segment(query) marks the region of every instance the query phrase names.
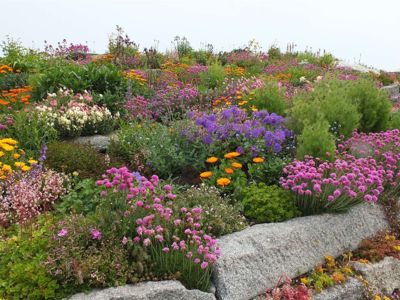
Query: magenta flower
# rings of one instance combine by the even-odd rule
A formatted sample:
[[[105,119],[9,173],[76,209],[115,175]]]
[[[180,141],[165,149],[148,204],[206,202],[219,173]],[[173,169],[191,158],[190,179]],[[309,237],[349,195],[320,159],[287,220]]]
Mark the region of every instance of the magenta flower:
[[[99,230],[95,229],[92,229],[91,232],[91,236],[93,240],[100,240],[102,238],[102,234]]]
[[[60,237],[63,237],[67,235],[68,234],[68,230],[66,228],[62,228],[58,233],[57,235]]]

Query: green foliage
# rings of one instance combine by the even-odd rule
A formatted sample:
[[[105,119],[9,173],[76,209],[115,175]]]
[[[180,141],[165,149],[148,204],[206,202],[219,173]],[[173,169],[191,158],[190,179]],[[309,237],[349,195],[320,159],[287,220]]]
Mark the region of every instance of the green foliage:
[[[400,129],[400,110],[391,113],[390,116],[388,124],[388,129]]]
[[[186,37],[183,37],[177,36],[174,38],[174,42],[175,50],[177,51],[179,58],[187,57],[190,56],[193,50],[193,49],[190,44]]]
[[[28,73],[24,72],[25,73],[10,73],[0,74],[0,91],[4,90],[8,90],[21,87],[28,85],[27,84]]]
[[[332,135],[329,131],[329,125],[326,121],[320,120],[315,123],[306,125],[302,133],[298,138],[297,155],[297,159],[303,159],[305,155],[309,155],[314,157],[318,157],[324,159],[332,159],[335,149],[335,141]]]
[[[102,64],[90,63],[86,65],[80,65],[72,63],[51,67],[50,67],[42,74],[32,80],[33,91],[32,94],[34,99],[39,100],[45,98],[48,93],[54,93],[61,87],[66,87],[73,90],[75,92],[82,92],[85,90],[90,90],[96,93],[117,92],[125,84],[125,80],[121,71],[115,66],[111,64]]]
[[[107,227],[102,226],[102,222],[96,219],[77,215],[69,215],[55,226],[54,232],[59,233],[63,228],[66,234],[60,238],[56,235],[52,236],[49,242],[49,255],[46,263],[46,267],[49,273],[57,279],[59,283],[64,289],[77,291],[84,290],[91,288],[103,288],[137,282],[146,278],[150,279],[149,274],[150,265],[149,257],[139,245],[133,245],[129,248],[122,245],[117,231],[115,231],[115,226]],[[101,233],[101,239],[94,239],[91,232],[95,229]],[[110,223],[119,221],[113,218],[109,213]]]
[[[23,238],[15,236],[5,240],[0,240],[0,299],[7,299],[23,300],[27,299],[35,300],[50,299],[60,299],[64,296],[57,281],[52,276],[48,274],[43,263],[47,257],[48,242],[49,238],[47,233],[49,225],[39,226],[32,231],[32,237],[23,236]]]
[[[202,224],[206,231],[217,237],[223,235],[242,230],[246,227],[246,220],[240,213],[240,207],[236,204],[230,204],[229,199],[225,197],[221,197],[219,191],[214,187],[207,187],[203,185],[197,188],[191,188],[184,192],[179,194],[177,198],[174,201],[176,205],[177,209],[184,207],[189,208],[198,207],[202,208],[203,212]]]
[[[264,87],[256,90],[251,103],[255,105],[259,110],[266,110],[270,113],[275,113],[284,117],[286,114],[287,105],[285,99],[284,91],[278,87],[277,82],[266,82]]]
[[[134,123],[122,125],[118,133],[118,141],[113,141],[109,147],[109,152],[115,156],[120,157],[136,170],[149,174],[156,173],[162,178],[169,178],[180,175],[190,169],[200,170],[204,167],[204,163],[206,156],[205,146],[201,143],[188,143],[186,138],[182,136],[181,132],[185,129],[187,130],[190,123],[184,120],[172,123],[168,126],[158,123]]]
[[[215,63],[208,67],[208,71],[200,73],[200,77],[201,81],[200,86],[200,90],[209,89],[215,89],[221,86],[223,81],[225,78],[225,72],[223,67],[219,64]]]
[[[66,195],[62,196],[61,201],[56,206],[56,210],[63,214],[73,213],[87,215],[95,212],[97,205],[101,202],[100,191],[93,179],[85,179],[81,180],[75,180],[71,189]]]
[[[262,163],[248,164],[248,173],[251,180],[255,182],[262,182],[268,185],[279,185],[279,179],[283,174],[283,170],[284,166],[292,160],[289,158],[272,157],[267,159]]]
[[[338,135],[343,135],[347,137],[351,135],[352,131],[358,127],[361,117],[357,104],[352,101],[349,89],[350,82],[335,80],[325,80],[316,84],[313,92],[309,93],[300,93],[295,96],[293,100],[293,106],[290,112],[293,130],[298,134],[302,132],[306,123],[312,124],[321,119],[326,120],[332,128],[336,124],[338,128]]]
[[[335,285],[335,282],[328,274],[320,272],[313,272],[310,276],[310,278],[312,281],[314,289],[318,292],[320,292],[324,289]]]
[[[108,108],[113,115],[118,112],[121,112],[124,104],[126,103],[126,99],[122,92],[119,91],[115,92],[106,91],[104,94],[100,94],[96,93],[93,94],[93,101],[100,106],[104,106]]]
[[[259,223],[274,222],[281,222],[295,217],[299,215],[299,213],[297,209],[293,198],[290,192],[283,189],[277,186],[268,186],[263,183],[256,184],[254,183],[243,189],[241,193],[241,203],[242,201],[245,216],[254,220]]]
[[[7,128],[7,135],[12,137],[18,140],[20,147],[25,150],[32,151],[36,153],[41,149],[42,145],[56,141],[58,137],[58,134],[55,128],[48,125],[45,121],[41,119],[37,113],[31,112],[19,111],[13,115],[13,124]]]
[[[276,60],[281,58],[282,56],[282,55],[281,51],[279,47],[275,45],[272,45],[268,50],[267,55],[268,53],[268,58],[271,60]]]
[[[387,93],[377,88],[374,84],[372,80],[365,79],[361,79],[349,85],[349,99],[356,105],[361,117],[358,129],[363,132],[375,132],[385,130],[388,124],[390,113],[392,106]]]
[[[45,163],[46,166],[57,171],[66,173],[67,174],[71,174],[77,171],[79,178],[86,178],[99,179],[108,167],[105,156],[99,153],[94,149],[88,145],[84,145],[67,142],[57,142],[48,145],[47,156]]]

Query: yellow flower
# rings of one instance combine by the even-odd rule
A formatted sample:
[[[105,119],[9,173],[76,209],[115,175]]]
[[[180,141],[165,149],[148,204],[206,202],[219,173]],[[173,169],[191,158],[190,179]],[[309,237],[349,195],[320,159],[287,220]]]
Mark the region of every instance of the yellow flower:
[[[214,163],[218,161],[218,158],[216,157],[210,157],[205,161],[208,163]]]
[[[231,165],[232,167],[240,169],[241,167],[242,169],[242,164],[237,162],[233,162]]]
[[[27,161],[31,164],[36,164],[39,162],[37,160],[31,159]]]
[[[9,145],[10,144],[4,143],[0,143],[0,145],[3,149],[3,150],[7,151],[11,151],[14,150],[14,147]]]
[[[224,187],[230,184],[231,180],[230,182],[230,179],[223,177],[221,179],[220,177],[217,181],[217,184],[223,187]]]
[[[396,245],[398,246],[393,246],[393,249],[396,251],[400,251],[400,245]]]
[[[383,300],[390,300],[390,298],[386,296],[385,297],[384,295]]]
[[[5,143],[11,145],[16,145],[17,143],[17,141],[13,139],[9,138],[5,138],[1,140],[0,139],[0,143]]]
[[[238,152],[231,152],[226,154],[225,153],[224,158],[230,159],[233,158],[240,156],[240,153]]]
[[[28,166],[24,166],[20,169],[22,169],[22,171],[27,172],[25,171],[29,171],[31,168]]]
[[[394,235],[386,235],[385,238],[385,240],[389,241],[393,241],[397,239],[396,238]]]
[[[17,153],[14,153],[13,156],[14,159],[19,159],[21,155]]]
[[[234,172],[235,171],[231,168],[225,168],[224,172],[227,174],[233,174]]]
[[[4,164],[2,168],[3,171],[7,172],[11,172],[12,170],[11,166],[7,164]]]
[[[331,277],[332,277],[333,280],[337,283],[341,283],[345,282],[346,279],[344,275],[342,274],[344,273],[338,272],[334,272]]]
[[[308,285],[309,283],[309,279],[307,277],[304,277],[300,278],[301,283],[305,285]]]
[[[0,151],[0,157],[3,157],[5,154],[3,151]]]
[[[358,262],[363,264],[367,264],[370,262],[366,259],[359,259]]]
[[[212,176],[212,172],[211,171],[208,171],[200,173],[200,177],[204,179],[207,178],[211,177]]]
[[[25,163],[23,162],[15,162],[14,165],[19,168],[21,168],[25,166]]]
[[[253,162],[256,163],[260,163],[264,162],[264,159],[260,157],[255,157],[254,159],[253,157]]]
[[[353,275],[353,270],[349,267],[343,267],[341,270],[343,273],[351,275],[352,273]]]
[[[381,300],[382,299],[381,296],[377,295],[373,298],[376,300]]]
[[[77,176],[80,174],[76,171],[75,171],[71,174],[76,177]]]

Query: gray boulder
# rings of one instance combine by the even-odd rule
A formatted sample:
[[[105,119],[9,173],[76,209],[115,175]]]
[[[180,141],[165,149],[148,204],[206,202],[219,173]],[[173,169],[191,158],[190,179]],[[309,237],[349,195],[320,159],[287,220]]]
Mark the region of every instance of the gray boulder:
[[[343,299],[350,300],[361,300],[365,299],[364,294],[364,287],[362,283],[358,280],[354,278],[350,278],[342,285],[337,285],[322,291],[322,293],[314,294],[312,298],[314,300],[345,300]]]
[[[367,264],[355,263],[354,267],[363,277],[368,283],[371,290],[378,294],[381,292],[392,293],[395,288],[400,288],[400,260],[392,257],[386,257],[381,261],[374,264]]]
[[[389,93],[390,98],[396,100],[400,100],[400,88],[399,84],[392,84],[394,85],[385,86],[380,89],[385,90]]]
[[[215,296],[211,293],[207,293],[197,290],[187,290],[179,281],[160,281],[158,282],[145,282],[132,285],[128,285],[90,292],[89,294],[80,293],[69,298],[69,300],[189,300],[187,299],[196,300],[215,300]]]
[[[111,133],[113,134],[105,135],[100,135],[84,136],[78,137],[72,140],[71,141],[71,142],[79,144],[88,144],[92,146],[95,149],[100,152],[105,152],[112,138],[113,139],[117,139],[117,137],[116,133]]]
[[[275,286],[281,276],[285,275],[291,278],[311,270],[314,266],[323,262],[325,255],[337,256],[346,251],[355,249],[362,240],[373,235],[377,232],[386,229],[388,225],[385,220],[384,215],[377,205],[363,204],[353,208],[347,214],[328,214],[298,218],[282,223],[260,224],[236,233],[225,236],[219,240],[222,256],[217,262],[214,269],[214,281],[219,299],[226,300],[246,300],[256,296],[267,289]]]

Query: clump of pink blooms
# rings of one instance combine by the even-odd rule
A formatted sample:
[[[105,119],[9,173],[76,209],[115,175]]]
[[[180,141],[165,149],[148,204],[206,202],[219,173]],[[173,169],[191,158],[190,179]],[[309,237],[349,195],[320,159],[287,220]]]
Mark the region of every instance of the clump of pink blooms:
[[[120,243],[125,244],[131,241],[134,243],[142,243],[145,248],[161,249],[162,252],[169,253],[179,252],[184,254],[187,259],[195,264],[200,265],[201,269],[205,269],[216,261],[220,255],[220,251],[216,244],[216,240],[201,229],[202,213],[201,208],[191,208],[193,209],[182,208],[178,211],[175,210],[173,200],[177,197],[172,192],[172,187],[169,185],[159,186],[159,176],[153,175],[149,181],[146,177],[131,172],[125,167],[120,168],[112,168],[107,171],[102,180],[98,180],[96,184],[103,187],[102,196],[106,197],[108,194],[123,193],[127,201],[135,212],[141,211],[144,216],[140,218],[136,219],[136,225],[135,236],[127,237],[123,236]],[[126,212],[127,217],[131,212]]]
[[[295,160],[283,169],[285,176],[280,179],[280,183],[283,188],[290,190],[303,197],[314,197],[332,202],[336,200],[346,198],[363,200],[367,202],[377,202],[379,198],[385,190],[390,190],[397,187],[400,181],[400,129],[383,132],[366,134],[354,133],[353,136],[342,144],[338,145],[337,158],[332,162],[322,161],[318,158],[306,157],[303,161]]]
[[[8,226],[14,223],[26,223],[41,213],[51,210],[54,204],[66,191],[64,184],[66,176],[51,170],[36,169],[29,172],[22,174],[15,173],[0,183],[0,226]]]
[[[307,157],[302,161],[296,160],[284,168],[283,171],[287,176],[280,179],[281,186],[286,189],[291,190],[301,196],[310,196],[326,199],[329,201],[333,201],[343,197],[348,197],[353,199],[362,198],[366,201],[371,202],[376,202],[379,195],[384,191],[383,182],[385,173],[383,167],[378,165],[374,159],[366,158],[356,158],[350,155],[346,155],[344,159],[336,159],[334,162],[322,161],[317,158]]]
[[[275,288],[268,290],[267,291],[266,295],[265,300],[310,300],[311,298],[311,294],[307,287],[303,284],[300,284],[295,286],[291,286],[291,281],[288,277],[281,287],[276,286]],[[280,283],[279,281],[278,286]]]

